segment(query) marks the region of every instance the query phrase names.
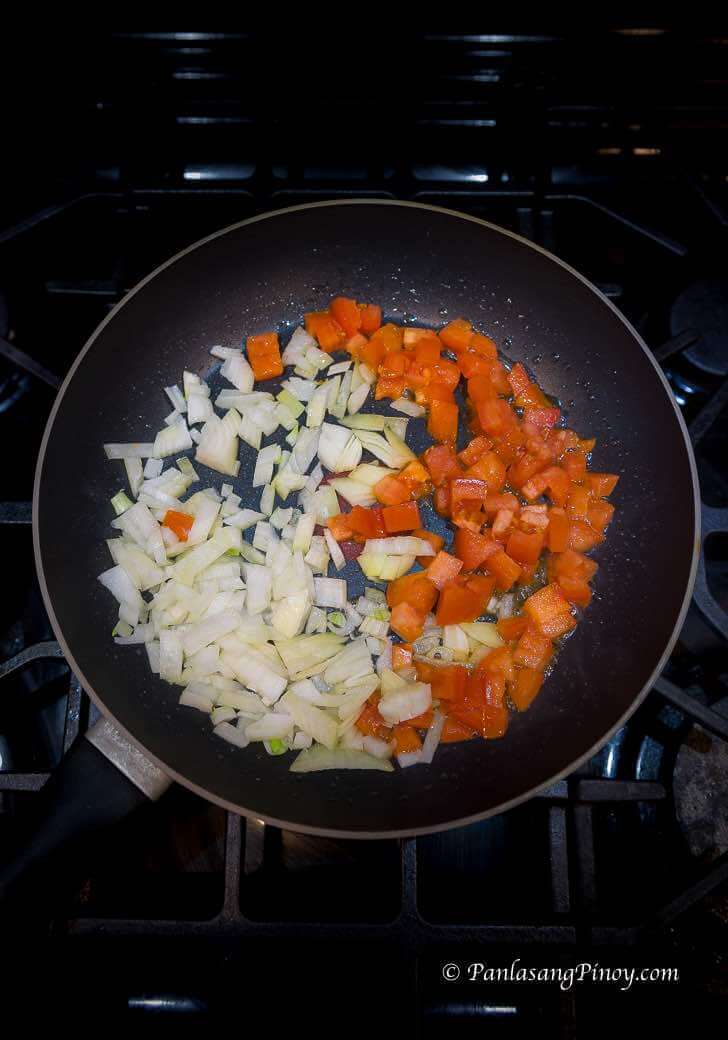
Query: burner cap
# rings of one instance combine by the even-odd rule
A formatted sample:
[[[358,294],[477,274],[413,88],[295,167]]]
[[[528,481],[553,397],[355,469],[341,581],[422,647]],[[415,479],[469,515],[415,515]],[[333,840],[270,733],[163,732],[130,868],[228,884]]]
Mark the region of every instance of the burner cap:
[[[696,724],[691,730],[677,755],[674,772],[674,788],[677,814],[692,854],[708,863],[728,851],[728,800],[725,789],[725,778],[728,767],[728,745]],[[724,716],[728,713],[728,698],[712,705],[713,710]]]
[[[720,279],[696,281],[682,292],[673,304],[670,317],[671,332],[674,336],[691,328],[700,334],[699,340],[684,352],[684,356],[703,371],[720,376],[728,375],[728,281]]]

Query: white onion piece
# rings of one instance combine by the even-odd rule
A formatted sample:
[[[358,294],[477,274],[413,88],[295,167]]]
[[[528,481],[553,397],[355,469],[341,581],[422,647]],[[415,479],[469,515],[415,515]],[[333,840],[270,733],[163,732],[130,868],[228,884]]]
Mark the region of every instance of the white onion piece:
[[[187,404],[184,396],[177,385],[164,388],[164,392],[168,397],[174,409],[180,413],[183,413],[187,411]]]
[[[435,552],[431,544],[425,540],[410,536],[368,539],[365,544],[364,552],[368,553],[401,556],[405,555],[424,556],[434,556]]]
[[[124,458],[124,464],[130,489],[133,497],[137,498],[143,479],[143,471],[141,459],[137,458]]]
[[[181,634],[171,629],[163,629],[160,633],[160,677],[170,682],[178,682],[181,678],[183,659],[183,648]]]
[[[326,541],[332,561],[337,571],[339,571],[345,567],[346,561],[342,551],[331,532],[328,528],[324,528],[324,537]],[[320,605],[327,605],[325,604],[317,604]]]
[[[314,578],[315,594],[314,601],[316,606],[330,608],[343,609],[347,601],[347,592],[346,581],[342,579],[328,578]]]
[[[117,460],[129,458],[150,458],[155,455],[153,443],[146,443],[136,442],[124,444],[120,443],[103,445],[106,457],[111,460]]]
[[[181,417],[177,422],[157,433],[153,447],[152,455],[157,458],[163,458],[167,456],[188,450],[192,447],[192,442],[187,425]]]
[[[418,751],[408,752],[397,755],[397,760],[398,764],[401,768],[405,768],[423,763],[422,752],[423,751],[419,750]]]
[[[405,398],[399,398],[391,403],[391,408],[396,411],[400,412],[409,416],[417,418],[424,416],[426,411],[425,408],[412,401]]]
[[[422,761],[428,764],[432,762],[436,750],[439,744],[445,720],[445,716],[435,709],[433,716],[433,720],[427,732],[421,751]]]
[[[227,721],[223,721],[214,727],[213,731],[215,735],[232,744],[240,748],[246,748],[250,742],[245,730],[239,728]]]
[[[220,373],[222,377],[226,379],[242,393],[248,393],[253,390],[254,380],[253,370],[241,352],[239,352],[230,356],[226,359],[221,367]]]

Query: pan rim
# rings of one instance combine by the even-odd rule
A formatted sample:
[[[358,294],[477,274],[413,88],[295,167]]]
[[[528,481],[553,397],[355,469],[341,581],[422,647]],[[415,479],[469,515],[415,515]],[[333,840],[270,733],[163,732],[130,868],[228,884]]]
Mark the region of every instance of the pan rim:
[[[456,210],[418,202],[392,199],[353,198],[307,203],[259,214],[225,227],[191,244],[154,269],[125,295],[96,328],[79,352],[60,386],[45,427],[35,469],[32,506],[32,531],[35,566],[44,603],[54,633],[68,663],[89,697],[103,715],[112,721],[122,734],[162,771],[192,792],[230,812],[282,829],[322,837],[365,840],[414,838],[470,825],[507,811],[529,800],[573,772],[592,757],[632,715],[646,697],[669,658],[685,619],[692,597],[700,553],[701,500],[696,462],[686,425],[662,370],[639,333],[611,301],[586,277],[551,252],[506,228]],[[40,486],[47,445],[65,394],[78,368],[101,333],[131,299],[161,272],[192,251],[222,236],[247,225],[295,212],[326,207],[359,205],[389,206],[425,210],[468,221],[510,238],[554,262],[584,285],[617,317],[650,362],[666,394],[681,431],[688,458],[693,488],[693,544],[691,564],[681,607],[663,653],[645,684],[613,726],[588,749],[559,772],[511,799],[481,812],[422,827],[364,831],[312,826],[272,817],[221,798],[172,768],[154,754],[111,713],[80,668],[65,638],[51,601],[43,567],[38,521]]]

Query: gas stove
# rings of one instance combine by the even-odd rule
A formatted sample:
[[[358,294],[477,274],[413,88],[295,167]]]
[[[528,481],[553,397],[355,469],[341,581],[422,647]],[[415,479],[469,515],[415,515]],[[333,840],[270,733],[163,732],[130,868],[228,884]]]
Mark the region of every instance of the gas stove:
[[[170,77],[172,95],[158,102],[175,126],[166,170],[98,166],[89,182],[33,205],[26,199],[0,232],[0,424],[5,445],[0,535],[11,577],[0,611],[0,836],[10,836],[74,739],[96,714],[62,657],[44,611],[33,567],[29,506],[35,458],[55,389],[83,342],[123,294],[158,263],[203,235],[255,214],[301,202],[358,196],[409,199],[464,211],[516,231],[552,251],[596,282],[639,330],[663,367],[691,433],[702,488],[704,548],[693,603],[668,666],[636,714],[587,765],[525,805],[471,827],[407,841],[345,842],[284,832],[227,813],[178,788],[124,823],[92,851],[81,884],[40,923],[34,957],[49,964],[54,988],[87,981],[88,1006],[117,1006],[130,1015],[234,1013],[243,976],[249,993],[284,991],[303,1012],[324,983],[330,1007],[350,1016],[358,998],[396,992],[403,1025],[415,1018],[423,1036],[463,1036],[487,1019],[490,1027],[517,1036],[545,1017],[558,1035],[600,1035],[617,997],[605,987],[452,984],[442,965],[525,963],[561,967],[587,960],[616,965],[679,965],[681,985],[630,989],[619,1006],[672,1026],[686,996],[724,1010],[728,1001],[728,486],[728,287],[724,275],[727,168],[705,137],[728,125],[728,105],[627,107],[567,103],[568,69],[582,68],[574,39],[513,34],[417,36],[414,50],[437,67],[438,93],[417,95],[403,116],[413,130],[409,155],[383,141],[368,161],[333,164],[306,149],[299,132],[290,148],[265,148],[268,111],[247,116],[231,56],[251,53],[245,34],[111,34],[101,40],[111,57],[141,58],[141,80]],[[632,72],[650,61],[658,79],[676,41],[662,30],[627,30],[605,35],[599,60],[616,49]],[[676,139],[690,127],[697,142],[694,167],[687,171],[673,162]],[[725,52],[725,39],[697,33],[687,51],[708,61]],[[94,119],[134,115],[98,87]],[[519,145],[511,121],[527,112],[539,159]],[[205,93],[218,75],[235,102]],[[537,113],[518,102],[539,96]]]

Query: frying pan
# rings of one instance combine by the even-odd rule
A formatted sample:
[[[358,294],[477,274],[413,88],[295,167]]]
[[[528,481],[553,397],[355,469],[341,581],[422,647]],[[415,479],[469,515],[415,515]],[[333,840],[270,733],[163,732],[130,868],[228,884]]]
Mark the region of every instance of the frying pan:
[[[132,756],[226,808],[279,826],[315,834],[367,838],[415,835],[466,824],[502,811],[528,798],[593,755],[642,700],[669,655],[689,602],[698,556],[698,489],[695,465],[685,427],[663,375],[635,330],[594,286],[556,257],[506,230],[454,211],[411,203],[356,200],[293,207],[241,222],[195,244],[160,267],[128,294],[90,338],[62,385],[46,428],[36,472],[33,517],[34,546],[39,579],[53,628],[73,671],[108,720],[106,744],[121,736]],[[122,483],[121,464],[105,461],[101,445],[108,440],[151,440],[164,412],[163,387],[179,381],[183,367],[210,376],[212,344],[239,345],[242,336],[298,323],[304,311],[323,308],[338,293],[378,302],[388,318],[438,326],[448,317],[466,316],[496,339],[511,359],[531,366],[544,389],[561,400],[571,427],[597,440],[595,468],[621,475],[613,500],[618,511],[600,550],[595,599],[531,709],[514,718],[503,740],[441,746],[431,766],[394,771],[288,774],[290,756],[270,757],[254,746],[242,752],[213,736],[205,716],[177,705],[179,690],[150,674],[143,648],[117,648],[110,638],[116,608],[95,577],[110,565],[104,540],[109,536],[109,499]],[[260,491],[250,488],[253,459],[243,446],[241,473],[235,485],[245,507],[256,504]],[[71,786],[90,788],[83,775]]]

